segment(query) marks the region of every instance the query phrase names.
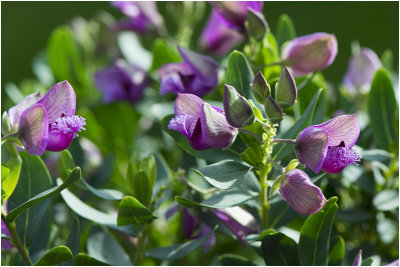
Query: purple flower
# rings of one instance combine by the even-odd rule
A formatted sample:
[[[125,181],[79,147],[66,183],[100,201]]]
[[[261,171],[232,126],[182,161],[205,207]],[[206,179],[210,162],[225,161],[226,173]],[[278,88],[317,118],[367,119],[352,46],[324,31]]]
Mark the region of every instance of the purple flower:
[[[399,266],[399,259],[396,260],[392,262],[385,266]]]
[[[225,20],[230,27],[235,29],[244,30],[244,24],[247,18],[247,9],[250,8],[257,12],[262,12],[263,6],[263,1],[227,1],[229,2],[223,1],[214,1],[210,3],[213,7]]]
[[[215,215],[232,231],[243,244],[247,244],[246,240],[246,236],[252,233],[259,233],[259,227],[254,217],[250,213],[243,209],[239,207],[232,207],[230,208],[220,209],[216,209],[212,210]]]
[[[127,30],[132,30],[141,33],[148,33],[155,29],[159,29],[162,25],[162,18],[159,14],[157,10],[156,3],[149,1],[140,1],[136,2],[132,1],[116,1],[111,3],[117,8],[125,15],[129,17],[129,20],[123,21],[113,26],[113,28]]]
[[[282,54],[282,61],[293,70],[293,76],[302,76],[315,71],[324,69],[325,68],[332,64],[337,54],[338,48],[336,37],[332,34],[322,33],[316,33],[307,35],[296,38],[288,43],[284,48]]]
[[[314,185],[308,175],[304,172],[298,169],[293,169],[286,173],[286,179],[282,183],[280,189],[280,193],[283,198],[289,205],[292,208],[299,213],[307,215],[315,213],[322,209],[326,202],[327,201],[322,192],[320,188]]]
[[[189,239],[195,238],[194,237],[194,235],[199,225],[199,217],[196,213],[196,215],[191,214],[190,210],[185,208],[183,210],[182,221],[182,225],[184,236]]]
[[[370,85],[372,78],[374,74],[382,65],[378,57],[375,52],[368,48],[361,48],[359,52],[351,57],[349,61],[347,70],[343,80],[343,83],[348,90],[353,94],[358,90],[365,92],[369,90]]]
[[[355,151],[351,149],[358,139],[360,132],[360,127],[356,115],[344,115],[336,117],[322,124],[310,126],[305,129],[298,135],[295,146],[295,151],[300,162],[310,167],[310,169],[317,173],[322,169],[324,171],[330,173],[338,173],[343,170],[346,165],[353,164],[357,165],[361,158]]]
[[[210,92],[218,83],[218,65],[212,58],[194,52],[182,47],[177,47],[184,61],[180,63],[170,63],[161,67],[158,71],[161,81],[160,91],[161,95],[171,92],[176,94],[181,93],[187,93],[194,94],[198,96],[202,96]]]
[[[109,103],[115,101],[123,101],[136,102],[142,98],[144,90],[150,83],[150,78],[145,71],[138,67],[128,63],[123,60],[117,60],[115,65],[106,68],[95,73],[94,77],[97,87],[102,91],[104,102]]]
[[[232,142],[238,131],[233,127],[229,125],[222,110],[210,105],[197,96],[190,94],[178,94],[174,107],[175,111],[175,116],[169,123],[168,128],[178,131],[185,135],[191,145],[194,149],[201,150],[212,148],[225,148]]]
[[[65,81],[53,85],[43,98],[40,93],[32,94],[28,96],[20,103],[9,110],[8,115],[10,132],[17,132],[20,139],[21,139],[25,149],[32,155],[42,155],[45,150],[54,151],[60,151],[66,149],[71,143],[73,138],[79,135],[76,133],[85,130],[86,123],[84,118],[75,115],[76,101],[76,96],[74,91],[69,82]]]
[[[360,249],[355,258],[353,262],[352,266],[361,266],[362,260],[362,250]]]
[[[234,46],[240,43],[244,40],[244,36],[229,27],[230,24],[226,22],[226,21],[217,11],[213,9],[210,17],[207,24],[204,29],[200,37],[200,44],[206,51],[214,54],[220,56],[225,54],[231,50]]]
[[[1,249],[4,250],[9,250],[13,248],[14,247],[9,240],[3,239],[2,237],[1,242]],[[3,220],[1,220],[1,233],[6,234],[4,235],[10,236],[10,234]],[[7,199],[4,203],[4,210],[7,215]]]

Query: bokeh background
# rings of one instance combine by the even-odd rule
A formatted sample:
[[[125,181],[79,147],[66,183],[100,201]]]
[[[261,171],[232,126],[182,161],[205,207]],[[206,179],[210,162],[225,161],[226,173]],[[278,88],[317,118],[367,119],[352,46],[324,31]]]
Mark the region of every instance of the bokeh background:
[[[289,14],[294,23],[298,36],[320,31],[336,34],[339,46],[339,52],[333,65],[324,71],[327,78],[339,83],[346,69],[348,59],[351,53],[351,44],[352,40],[358,40],[361,46],[369,47],[381,56],[385,49],[391,49],[394,55],[394,67],[398,69],[399,25],[399,5],[398,1],[354,2],[343,1],[339,2],[288,2],[266,1],[264,5],[264,14],[274,33],[278,17],[283,13]],[[96,15],[99,11],[105,11],[111,14],[116,18],[122,18],[121,13],[111,6],[109,2],[28,2],[13,2],[1,1],[1,35],[2,39],[1,64],[1,80],[2,90],[7,82],[13,82],[17,84],[25,78],[33,78],[32,60],[36,53],[45,49],[52,30],[58,26],[67,23],[73,18],[79,16],[89,19]],[[158,6],[167,4],[159,2]],[[208,19],[204,16],[204,23]]]

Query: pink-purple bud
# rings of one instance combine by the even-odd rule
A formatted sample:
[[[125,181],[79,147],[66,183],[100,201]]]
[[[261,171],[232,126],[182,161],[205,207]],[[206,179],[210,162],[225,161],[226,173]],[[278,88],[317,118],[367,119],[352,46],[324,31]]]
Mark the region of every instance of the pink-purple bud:
[[[304,172],[298,169],[293,169],[286,173],[286,179],[282,183],[280,189],[280,193],[283,198],[289,205],[293,209],[299,213],[307,215],[315,213],[322,209],[326,202],[327,201],[322,192],[320,188],[314,185],[308,175]]]
[[[348,89],[351,94],[354,94],[358,91],[362,92],[366,92],[369,90],[371,81],[373,76],[378,69],[382,66],[380,60],[372,49],[362,47],[357,53],[352,55],[349,61],[347,70],[345,75],[343,81],[344,86]]]
[[[355,151],[351,149],[358,139],[360,132],[360,127],[356,115],[352,115],[344,115],[336,117],[322,124],[310,126],[305,129],[298,135],[295,146],[295,151],[300,162],[307,166],[317,174],[322,168],[322,170],[329,173],[340,173],[348,164],[353,164],[357,165],[361,158]]]
[[[322,33],[316,33],[307,35],[296,38],[289,42],[284,48],[282,54],[282,60],[287,66],[291,68],[295,77],[305,75],[325,68],[332,64],[337,54],[338,48],[336,37],[332,34]]]

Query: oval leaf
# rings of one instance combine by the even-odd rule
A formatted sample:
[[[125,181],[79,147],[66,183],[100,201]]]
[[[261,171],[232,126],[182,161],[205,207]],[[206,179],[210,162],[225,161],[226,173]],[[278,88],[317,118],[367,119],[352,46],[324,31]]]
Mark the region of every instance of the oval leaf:
[[[73,258],[73,256],[71,252],[68,247],[62,246],[57,246],[49,251],[41,257],[37,263],[36,262],[35,266],[52,266],[62,262]]]
[[[394,190],[385,190],[380,192],[375,196],[373,200],[373,204],[375,208],[382,211],[386,211],[394,209],[398,207],[399,205],[399,196],[398,191]]]
[[[247,177],[250,173],[250,167],[239,162],[234,161],[230,160],[226,160],[198,169],[199,170],[193,169],[193,170],[207,180],[213,186],[223,190],[234,188],[239,186]]]
[[[268,265],[272,265],[277,266],[281,265],[289,266],[287,265],[294,266],[299,265],[297,253],[297,245],[295,241],[289,237],[281,233],[271,233],[264,236],[262,240],[261,246],[261,250],[264,258],[265,263]]]
[[[125,225],[134,224],[134,225],[143,223],[148,222],[156,218],[152,213],[137,200],[133,197],[129,196],[125,196],[120,203],[118,211],[117,225]]]
[[[75,256],[74,261],[74,265],[77,266],[106,266],[109,265],[96,259],[88,255],[83,253],[79,253],[79,254]]]
[[[310,215],[304,223],[301,229],[298,247],[298,253],[301,266],[302,265],[327,265],[328,261],[329,245],[332,225],[335,214],[338,208],[337,201],[337,197],[331,197],[328,201],[323,209],[318,213]]]
[[[384,69],[380,69],[375,74],[372,80],[370,92],[368,98],[368,112],[370,123],[374,138],[377,144],[382,148],[388,150],[394,142],[399,140],[395,130],[394,117],[397,110],[397,104],[392,83],[388,72]]]

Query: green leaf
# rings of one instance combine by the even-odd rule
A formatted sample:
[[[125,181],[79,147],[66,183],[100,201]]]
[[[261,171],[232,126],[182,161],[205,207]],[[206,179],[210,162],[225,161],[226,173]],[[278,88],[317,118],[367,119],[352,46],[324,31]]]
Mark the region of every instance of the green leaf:
[[[199,170],[193,169],[193,170],[207,180],[213,186],[223,190],[234,188],[239,186],[250,174],[250,167],[242,163],[230,160],[226,160],[198,169]]]
[[[330,266],[331,265],[336,266],[341,265],[343,259],[345,255],[345,243],[343,238],[339,236],[336,236],[334,240],[333,240],[331,244],[335,244],[334,245],[329,254],[328,261]]]
[[[147,257],[166,260],[176,260],[181,258],[189,254],[195,250],[202,245],[205,241],[209,239],[210,237],[214,232],[215,231],[210,231],[207,235],[179,245],[172,245],[172,246],[152,248],[152,249],[145,251],[144,256]]]
[[[245,23],[247,29],[250,36],[254,38],[258,41],[263,39],[264,35],[266,34],[269,29],[269,27],[265,19],[263,14],[248,8],[247,13],[247,20]]]
[[[227,68],[225,76],[225,84],[232,86],[237,90],[240,95],[244,96],[247,100],[252,100],[255,105],[261,110],[263,110],[263,108],[256,100],[251,89],[250,85],[253,81],[254,75],[252,70],[244,54],[240,52],[235,50],[229,55],[227,64]]]
[[[73,183],[80,179],[81,175],[81,171],[79,167],[75,167],[71,173],[66,181],[62,184],[47,190],[36,195],[25,202],[21,204],[10,212],[8,213],[7,218],[8,221],[12,221],[22,212],[27,209],[57,194],[66,188]]]
[[[150,186],[150,182],[148,177],[144,171],[138,171],[133,177],[128,175],[127,179],[127,183],[129,187],[132,192],[132,195],[136,197],[140,202],[147,206],[150,202],[150,200],[152,192],[152,187]],[[129,171],[129,165],[128,167],[128,173]]]
[[[182,61],[180,54],[178,53],[176,47],[172,48],[168,42],[163,39],[159,38],[154,41],[152,50],[153,58],[153,59],[150,71],[154,71],[158,69],[162,66],[168,63],[178,62]]]
[[[275,89],[275,99],[278,104],[284,109],[285,108],[291,107],[295,102],[297,97],[297,88],[294,80],[291,74],[287,68],[284,68],[281,75],[278,83],[276,84]]]
[[[328,263],[329,245],[332,225],[335,214],[338,208],[337,201],[337,197],[331,197],[327,202],[325,206],[322,210],[315,214],[310,215],[304,223],[301,229],[298,247],[298,253],[301,266],[302,265],[327,265]]]
[[[295,241],[289,237],[281,233],[271,233],[264,236],[262,240],[261,249],[264,259],[264,260],[267,265],[273,265],[277,266],[281,265],[300,265],[298,260],[297,249],[297,245]]]
[[[109,265],[94,258],[88,255],[83,253],[79,253],[79,254],[75,256],[74,261],[74,265],[77,266],[105,266]]]
[[[261,43],[261,47],[259,51],[259,55],[257,57],[256,64],[259,65],[269,64],[279,62],[280,59],[279,54],[278,45],[274,35],[270,32],[265,35],[265,36]],[[269,80],[280,76],[281,67],[279,66],[268,66],[263,69],[263,73],[266,79]]]
[[[67,189],[66,189],[61,192],[61,196],[62,196],[66,204],[77,214],[86,219],[112,228],[131,235],[135,236],[138,234],[138,230],[131,226],[117,226],[116,221],[116,217],[102,212],[91,207],[86,204],[73,194]],[[61,179],[57,179],[57,183],[60,184],[62,183]]]
[[[383,65],[385,69],[389,70],[389,71],[393,69],[393,65],[394,59],[393,53],[390,49],[386,49],[383,53],[380,59],[381,59],[382,65]]]
[[[62,262],[73,258],[73,256],[71,252],[68,247],[62,246],[57,246],[49,251],[41,257],[37,263],[36,262],[35,266],[52,266]]]
[[[385,211],[387,211],[395,209],[399,206],[399,196],[398,191],[394,190],[385,190],[380,192],[374,197],[373,202],[374,207],[378,210]]]
[[[125,59],[129,62],[134,63],[143,69],[147,70],[151,67],[152,59],[153,55],[149,51],[142,47],[138,37],[134,32],[130,31],[122,31],[118,36],[118,45],[121,52]]]
[[[168,125],[170,121],[175,115],[171,114],[163,118],[161,123],[163,130],[167,132],[183,150],[195,157],[206,159],[207,161],[216,162],[223,160],[228,159],[238,160],[240,158],[236,154],[230,151],[223,151],[222,149],[216,148],[199,151],[192,148],[189,142],[185,136],[179,132],[174,130],[168,129]]]
[[[85,80],[85,76],[84,67],[82,61],[82,57],[80,54],[78,44],[76,43],[74,35],[71,29],[66,26],[60,26],[53,31],[50,37],[47,48],[47,54],[49,63],[53,73],[56,80],[60,81],[67,80],[71,83],[76,83],[81,82]]]
[[[192,207],[201,206],[211,208],[225,208],[237,206],[246,202],[256,196],[255,194],[245,190],[241,189],[233,189],[231,190],[226,190],[214,195],[208,199],[203,201],[200,203],[178,196],[175,197],[175,200],[179,203],[187,207]]]
[[[65,245],[67,247],[70,249],[73,255],[77,255],[80,249],[80,225],[78,217],[74,217],[76,218],[74,219],[67,239]]]
[[[388,161],[394,157],[394,154],[388,152],[384,150],[378,149],[371,149],[367,150],[361,150],[360,153],[362,157],[363,160],[374,161],[378,161],[383,162]]]
[[[280,47],[284,44],[284,43],[293,39],[296,37],[296,33],[294,25],[292,21],[288,15],[286,14],[282,14],[279,18],[277,23],[276,36],[277,41]]]
[[[319,97],[323,89],[319,89],[315,94],[313,98],[299,120],[281,137],[284,139],[292,139],[296,138],[299,133],[306,127],[310,126],[314,113],[315,108],[318,102]],[[284,144],[281,143],[274,146],[272,156],[273,160],[279,161],[280,160],[292,151],[292,147],[286,143]]]
[[[87,242],[87,248],[88,254],[98,260],[111,265],[123,266],[132,264],[128,255],[123,248],[106,230],[99,226],[95,226],[91,228]]]
[[[1,186],[5,193],[3,200],[7,200],[11,195],[14,191],[17,185],[20,175],[22,164],[22,160],[20,156],[16,155],[17,156],[13,156],[4,164],[2,164],[1,175]],[[7,172],[7,168],[8,170],[8,175]],[[3,170],[4,168],[4,172],[3,174]]]
[[[394,117],[397,110],[397,104],[394,92],[393,84],[392,84],[389,73],[384,69],[379,69],[375,74],[372,80],[370,92],[368,98],[368,113],[370,121],[370,127],[372,130],[374,138],[377,144],[382,148],[389,151],[394,142],[398,141],[398,137],[394,125]]]
[[[221,263],[221,265],[226,266],[254,266],[257,265],[250,261],[246,258],[242,256],[234,254],[222,254],[218,259]]]
[[[125,196],[120,203],[118,211],[117,224],[118,226],[125,225],[134,224],[134,225],[148,222],[156,218],[150,211],[137,200],[133,197],[129,196]]]
[[[9,214],[11,219],[13,210],[28,201],[33,197],[49,189],[53,186],[48,169],[46,167],[42,159],[38,156],[33,156],[24,151],[19,154],[22,160],[22,167],[18,184],[8,201],[8,209],[11,210]],[[47,228],[42,220],[50,202],[49,199],[34,206],[29,207],[22,212],[15,221],[18,234],[24,245],[28,247],[34,242],[37,232],[41,229]]]
[[[361,266],[372,266],[373,260],[374,260],[373,257],[367,257],[369,258],[365,259],[361,262]]]
[[[80,181],[84,186],[87,189],[93,194],[98,197],[102,199],[109,200],[121,200],[124,196],[125,195],[121,192],[116,190],[110,189],[97,189],[93,187],[89,184],[83,179],[80,179]],[[65,150],[60,152],[61,156],[60,155],[60,160],[61,166],[66,174],[69,175],[69,174],[75,166],[75,164],[73,158],[71,154],[68,150]]]

